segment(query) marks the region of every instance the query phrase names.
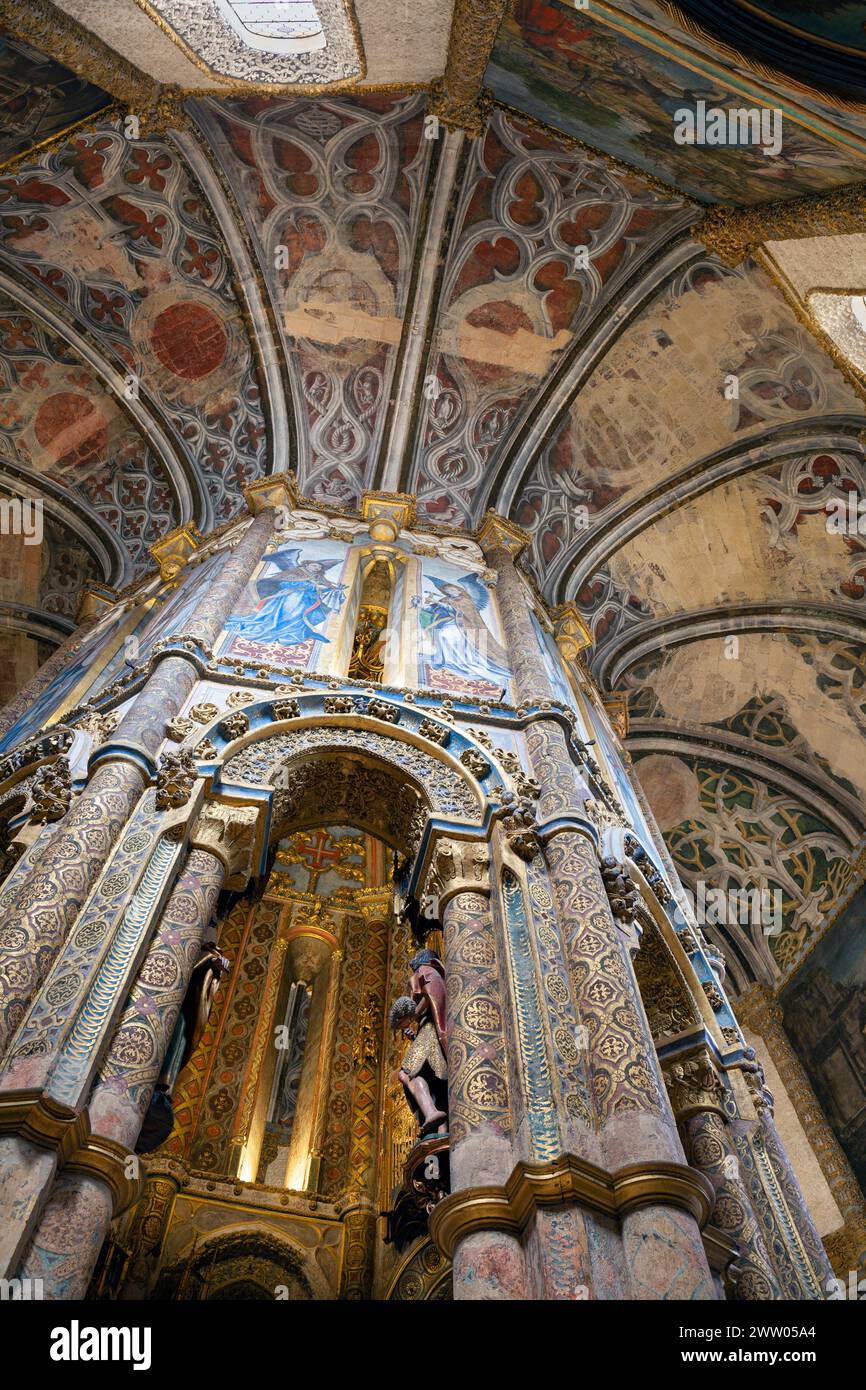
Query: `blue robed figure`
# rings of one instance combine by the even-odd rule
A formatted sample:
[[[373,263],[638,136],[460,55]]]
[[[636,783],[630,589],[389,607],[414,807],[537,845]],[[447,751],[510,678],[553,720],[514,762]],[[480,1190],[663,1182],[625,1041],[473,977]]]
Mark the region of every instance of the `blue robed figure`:
[[[276,552],[267,559],[268,568],[254,583],[259,602],[254,613],[230,616],[225,626],[250,640],[265,644],[274,643],[291,646],[313,637],[320,642],[329,642],[320,629],[332,612],[339,611],[345,599],[345,584],[335,584],[327,578],[328,572],[341,563],[341,558],[327,563],[315,560],[300,561],[301,549],[295,548]]]

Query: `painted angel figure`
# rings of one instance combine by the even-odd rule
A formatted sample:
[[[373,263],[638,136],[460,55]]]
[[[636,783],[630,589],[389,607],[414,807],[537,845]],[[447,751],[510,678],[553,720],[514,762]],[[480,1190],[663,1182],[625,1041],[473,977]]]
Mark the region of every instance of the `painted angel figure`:
[[[425,636],[431,644],[431,665],[434,670],[449,669],[467,678],[485,680],[495,685],[508,681],[511,675],[507,653],[495,637],[482,615],[489,606],[490,598],[487,588],[475,574],[465,574],[457,583],[429,577],[438,593],[428,590],[419,612],[419,620]]]
[[[226,621],[226,627],[253,641],[291,646],[312,637],[321,642],[330,641],[320,630],[332,612],[339,611],[345,599],[345,585],[332,582],[327,577],[330,570],[343,562],[339,558],[329,562],[314,560],[300,561],[300,548],[274,552],[267,560],[268,570],[254,582],[259,602],[254,613],[231,616]]]

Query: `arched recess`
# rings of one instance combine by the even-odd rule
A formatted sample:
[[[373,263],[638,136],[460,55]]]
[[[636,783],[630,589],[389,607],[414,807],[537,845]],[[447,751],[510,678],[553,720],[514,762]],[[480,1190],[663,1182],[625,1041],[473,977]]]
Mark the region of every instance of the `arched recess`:
[[[510,784],[492,753],[428,708],[372,694],[359,697],[308,692],[291,697],[275,696],[220,715],[188,735],[184,745],[199,762],[212,800],[249,809],[257,814],[256,840],[252,855],[252,874],[265,872],[269,847],[288,832],[344,823],[376,837],[403,855],[417,856],[414,879],[421,882],[433,829],[439,827],[451,834],[477,835],[486,829]]]
[[[313,1264],[293,1243],[263,1225],[222,1227],[219,1233],[198,1243],[194,1238],[172,1262],[161,1270],[153,1295],[155,1300],[204,1301],[274,1301],[278,1291],[281,1299],[301,1300],[330,1299],[334,1294]]]

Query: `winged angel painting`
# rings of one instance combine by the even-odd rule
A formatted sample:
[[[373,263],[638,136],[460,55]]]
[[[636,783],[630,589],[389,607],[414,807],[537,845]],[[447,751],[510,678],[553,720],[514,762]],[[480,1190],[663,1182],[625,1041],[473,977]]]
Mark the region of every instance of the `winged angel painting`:
[[[257,656],[256,646],[272,647],[276,645],[296,661],[307,658],[314,642],[329,643],[323,629],[331,614],[340,610],[345,600],[346,586],[329,579],[330,571],[342,564],[342,557],[327,559],[302,558],[301,549],[296,547],[277,551],[269,556],[261,573],[252,584],[259,603],[251,613],[234,615],[226,620],[226,628],[236,636],[230,649],[234,653],[243,649],[243,654]]]
[[[475,697],[501,698],[511,675],[507,654],[483,615],[490,607],[490,593],[478,575],[464,574],[457,582],[424,573],[424,594],[416,599],[422,636],[421,647],[425,684],[432,688]]]

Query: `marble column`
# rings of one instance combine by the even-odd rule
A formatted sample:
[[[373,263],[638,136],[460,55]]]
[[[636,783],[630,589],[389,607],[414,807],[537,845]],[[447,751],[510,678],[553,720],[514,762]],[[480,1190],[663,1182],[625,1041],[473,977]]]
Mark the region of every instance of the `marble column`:
[[[534,776],[541,788],[537,813],[539,822],[556,819],[559,823],[544,850],[562,936],[574,1005],[584,1031],[595,1127],[601,1143],[600,1161],[611,1171],[632,1163],[686,1162],[663,1084],[656,1054],[626,943],[611,913],[596,849],[585,815],[581,785],[562,727],[555,719],[535,719],[527,730],[526,741]],[[715,1298],[714,1288],[697,1224],[687,1211],[661,1204],[639,1208],[624,1215],[620,1226],[633,1299]],[[520,704],[537,706],[556,699],[530,615],[530,598],[514,563],[526,539],[517,527],[489,513],[480,533],[486,557],[497,576],[496,592]]]
[[[824,1241],[838,1273],[866,1268],[866,1200],[848,1159],[826,1117],[808,1076],[784,1029],[783,1012],[772,992],[762,985],[754,985],[735,1000],[735,1011],[742,1024],[761,1037],[775,1066],[845,1223],[843,1230],[830,1236]]]
[[[225,871],[222,862],[210,852],[193,849],[169,899],[98,1076],[89,1105],[91,1131],[128,1149],[134,1148],[201,946],[203,933],[214,912]],[[42,1279],[45,1299],[74,1299],[83,1297],[114,1213],[109,1187],[91,1175],[61,1173],[50,1194],[21,1266],[22,1273]]]
[[[45,977],[148,780],[147,767],[165,736],[165,723],[177,713],[199,676],[195,665],[182,656],[158,658],[156,668],[104,749],[97,749],[91,761],[91,779],[40,852],[30,873],[0,898],[0,1058],[5,1053],[33,995]],[[253,520],[215,583],[207,587],[183,633],[207,645],[214,640],[272,537],[274,516],[268,509]]]
[[[447,1029],[451,1193],[473,1187],[503,1184],[513,1170],[512,1125],[500,966],[492,915],[487,897],[476,891],[459,891],[440,907],[444,927]],[[510,1300],[527,1298],[527,1273],[524,1250],[518,1237],[500,1229],[475,1230],[459,1240],[453,1254],[453,1283],[455,1300]]]
[[[712,1224],[740,1245],[741,1254],[732,1271],[732,1281],[736,1298],[746,1301],[778,1300],[781,1294],[760,1226],[741,1176],[735,1148],[731,1140],[723,1106],[724,1088],[709,1053],[702,1051],[668,1064],[665,1073],[668,1089],[690,1163],[709,1178],[715,1191],[715,1203],[710,1219]]]

